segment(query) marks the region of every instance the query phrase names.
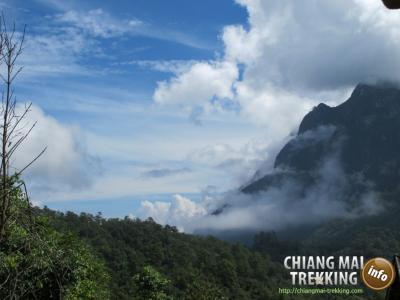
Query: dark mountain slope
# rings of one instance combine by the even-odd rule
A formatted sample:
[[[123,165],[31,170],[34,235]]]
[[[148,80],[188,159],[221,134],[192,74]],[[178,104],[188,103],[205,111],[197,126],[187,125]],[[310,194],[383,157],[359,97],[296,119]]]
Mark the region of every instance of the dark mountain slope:
[[[324,104],[320,104],[304,117],[299,127],[297,136],[287,143],[276,157],[274,172],[256,180],[241,190],[246,193],[256,193],[277,185],[288,178],[294,178],[303,184],[305,188],[319,181],[320,174],[318,171],[327,159],[334,157],[340,165],[347,179],[352,182],[354,190],[362,190],[372,186],[375,191],[397,193],[400,180],[400,91],[397,87],[359,84],[347,101],[336,107],[330,107]]]

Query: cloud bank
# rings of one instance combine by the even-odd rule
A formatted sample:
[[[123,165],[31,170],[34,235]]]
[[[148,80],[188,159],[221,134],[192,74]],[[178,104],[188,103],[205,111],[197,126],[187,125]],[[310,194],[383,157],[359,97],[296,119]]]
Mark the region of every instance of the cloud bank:
[[[206,215],[207,211],[203,206],[196,203],[188,198],[178,194],[175,194],[171,202],[164,202],[158,201],[154,202],[146,201],[142,201],[141,206],[139,210],[139,216],[142,218],[146,218],[151,217],[157,222],[161,224],[172,224],[178,227],[182,231],[187,230],[190,225],[193,221]]]
[[[303,1],[287,0],[264,1],[258,0],[237,0],[236,2],[248,11],[248,25],[228,25],[222,31],[221,38],[224,44],[224,51],[212,61],[192,64],[186,72],[179,72],[169,80],[159,82],[154,94],[154,101],[161,104],[179,106],[190,112],[205,113],[228,108],[227,100],[237,106],[241,115],[259,124],[266,125],[266,135],[283,138],[299,123],[301,117],[314,105],[322,101],[336,103],[345,99],[349,92],[357,83],[379,79],[399,80],[400,54],[400,15],[396,12],[385,9],[380,1],[370,0],[347,0],[329,1],[307,0]]]
[[[198,119],[201,115],[234,108],[240,116],[264,126],[269,148],[286,137],[296,128],[307,111],[320,102],[336,105],[346,99],[353,87],[360,82],[373,82],[381,80],[399,81],[400,55],[400,13],[386,9],[380,1],[370,0],[346,0],[330,1],[308,0],[303,1],[289,0],[235,0],[248,11],[248,25],[230,25],[223,28],[221,36],[224,46],[223,52],[216,55],[215,60],[192,63],[168,80],[159,82],[152,99],[159,104],[180,107]],[[334,157],[327,159],[319,171],[321,181],[310,189],[304,197],[299,198],[300,183],[288,179],[281,187],[274,187],[255,196],[232,193],[221,199],[221,205],[229,203],[222,214],[217,216],[208,214],[194,219],[192,223],[186,226],[189,230],[210,228],[217,229],[278,229],[291,224],[312,223],[338,216],[353,217],[367,212],[370,207],[378,208],[374,192],[370,190],[361,196],[356,210],[350,209],[345,202],[336,200],[343,196],[347,188],[340,162]],[[191,158],[219,166],[235,164],[240,156],[226,145],[220,144],[207,147],[193,154]],[[262,150],[268,152],[268,146]]]
[[[251,192],[232,191],[219,196],[206,193],[201,201],[197,203],[186,198],[184,206],[175,199],[171,203],[161,202],[152,203],[147,201],[141,203],[143,217],[153,216],[158,223],[175,225],[182,230],[192,232],[221,232],[235,230],[257,231],[262,230],[280,230],[295,226],[318,224],[333,218],[355,218],[380,212],[383,207],[371,184],[363,179],[360,174],[348,175],[343,168],[339,157],[344,137],[337,142],[317,165],[316,169],[310,169],[307,174],[290,169],[286,167],[269,169],[270,183],[266,183]],[[303,132],[294,142],[293,147],[303,148],[311,145],[324,143],[330,140],[335,128],[323,126],[315,130]]]
[[[31,110],[28,114],[24,124],[21,126],[27,128],[35,122],[38,122],[26,140],[19,148],[15,155],[15,159],[11,164],[12,168],[20,170],[25,166],[46,147],[48,147],[41,157],[23,173],[23,177],[27,182],[35,198],[42,198],[35,196],[55,190],[63,190],[80,189],[90,186],[95,176],[99,175],[102,169],[100,159],[89,154],[86,150],[85,143],[85,139],[79,127],[66,125],[61,123],[52,117],[46,114],[37,106],[32,106]],[[21,103],[19,110],[23,109]]]

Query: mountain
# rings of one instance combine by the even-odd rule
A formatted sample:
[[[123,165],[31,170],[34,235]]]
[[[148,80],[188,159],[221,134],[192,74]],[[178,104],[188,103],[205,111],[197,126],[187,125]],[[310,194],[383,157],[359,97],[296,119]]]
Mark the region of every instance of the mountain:
[[[392,85],[376,85],[358,84],[348,100],[334,108],[322,103],[317,106],[304,117],[299,127],[297,135],[282,148],[275,160],[273,172],[256,179],[241,189],[242,193],[251,194],[258,193],[280,185],[289,180],[294,180],[301,184],[303,192],[320,182],[325,171],[331,167],[340,167],[339,175],[347,185],[346,195],[353,198],[369,189],[379,193],[397,194],[399,190],[400,174],[400,89]],[[327,164],[332,161],[331,165]]]

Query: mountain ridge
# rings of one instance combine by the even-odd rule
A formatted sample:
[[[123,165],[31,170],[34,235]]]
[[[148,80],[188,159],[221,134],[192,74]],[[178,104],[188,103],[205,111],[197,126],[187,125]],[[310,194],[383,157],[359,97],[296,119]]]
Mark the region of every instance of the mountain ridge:
[[[372,185],[374,189],[380,192],[398,192],[397,184],[400,180],[400,159],[398,155],[400,148],[400,132],[396,129],[400,127],[400,89],[394,86],[358,84],[348,100],[334,108],[322,103],[318,105],[304,117],[299,126],[297,135],[286,144],[276,156],[273,172],[262,177],[241,188],[242,193],[252,194],[264,191],[286,178],[297,178],[305,184],[311,184],[319,178],[315,175],[317,171],[333,152],[337,153],[345,175],[362,181],[368,185]]]

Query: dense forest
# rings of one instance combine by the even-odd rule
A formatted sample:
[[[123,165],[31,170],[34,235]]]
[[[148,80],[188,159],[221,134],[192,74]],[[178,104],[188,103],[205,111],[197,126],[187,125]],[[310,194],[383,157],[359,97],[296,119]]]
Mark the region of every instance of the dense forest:
[[[140,286],[135,279],[144,272],[151,270],[166,280],[163,288],[164,294],[175,299],[280,299],[276,294],[278,285],[285,282],[285,273],[282,264],[272,261],[266,253],[254,252],[239,244],[231,244],[212,237],[203,237],[181,233],[174,227],[168,226],[163,227],[150,219],[145,221],[126,219],[104,219],[100,215],[94,216],[87,214],[76,215],[70,212],[64,214],[46,209],[41,213],[49,217],[53,226],[62,232],[73,232],[88,243],[92,247],[94,253],[104,261],[111,276],[110,283],[112,299],[141,299]]]
[[[21,204],[14,210],[20,212],[11,229],[7,244],[3,244],[1,253],[0,280],[7,283],[0,288],[1,299],[51,299],[60,297],[64,299],[303,299],[299,296],[294,297],[278,295],[278,287],[290,287],[288,272],[283,268],[282,259],[285,255],[313,254],[382,256],[390,257],[395,249],[400,249],[400,234],[392,228],[398,228],[398,211],[394,210],[383,215],[355,220],[335,220],[316,228],[302,241],[282,240],[273,232],[262,232],[255,235],[253,244],[250,248],[237,243],[224,242],[213,237],[205,237],[181,233],[171,226],[161,226],[150,219],[145,221],[134,219],[106,219],[99,215],[63,213],[45,209],[35,208],[29,218],[25,201],[15,201]],[[362,297],[346,297],[346,299],[383,299],[384,294],[366,292]],[[342,299],[340,296],[329,299]],[[309,299],[319,299],[311,297],[303,297]],[[13,290],[13,296],[8,295]]]
[[[169,226],[161,226],[150,219],[143,221],[136,219],[105,219],[99,214],[95,216],[83,213],[79,215],[69,212],[65,213],[57,212],[45,208],[35,210],[37,214],[48,219],[50,224],[60,232],[73,234],[86,242],[94,255],[103,262],[109,276],[109,290],[111,299],[293,299],[289,296],[278,295],[278,287],[290,287],[289,276],[282,263],[283,257],[287,255],[363,255],[367,257],[384,256],[390,258],[394,250],[400,248],[400,233],[390,228],[398,228],[397,210],[378,216],[368,217],[357,220],[335,220],[313,229],[306,238],[298,241],[281,239],[273,232],[260,232],[254,236],[254,243],[250,248],[237,243],[225,242],[210,236],[198,236],[178,232],[176,228]],[[342,297],[348,299],[384,299],[384,293],[370,293],[366,290],[362,297]],[[148,280],[162,281],[161,285],[147,282],[143,287],[140,280],[147,276]],[[146,294],[149,290],[154,292],[153,297]],[[343,299],[338,296],[329,299]],[[292,298],[302,299],[301,295]]]

